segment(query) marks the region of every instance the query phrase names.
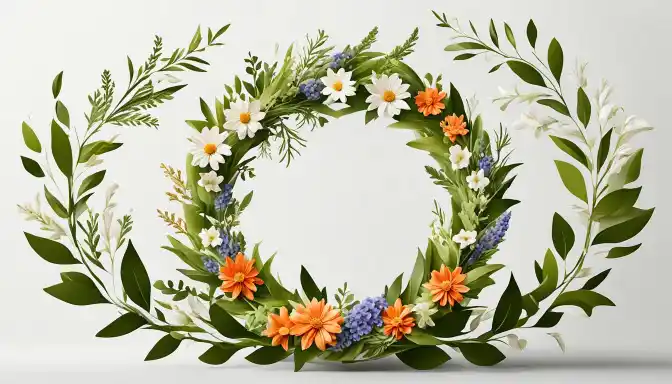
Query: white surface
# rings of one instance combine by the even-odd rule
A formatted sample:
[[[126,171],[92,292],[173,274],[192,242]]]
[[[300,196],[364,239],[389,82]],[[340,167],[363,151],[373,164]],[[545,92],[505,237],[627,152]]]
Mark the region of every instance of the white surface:
[[[452,1],[440,3],[342,0],[337,2],[293,1],[55,1],[17,0],[0,2],[0,40],[3,51],[0,125],[4,133],[0,155],[5,183],[0,210],[3,251],[0,281],[3,303],[0,318],[0,372],[11,382],[63,381],[76,382],[116,382],[136,378],[181,380],[226,378],[230,374],[272,378],[319,378],[326,381],[378,378],[402,383],[421,378],[519,382],[524,379],[562,382],[661,379],[672,341],[669,330],[669,272],[672,266],[664,228],[672,217],[669,196],[670,95],[669,70],[670,3],[666,1]],[[108,180],[120,183],[121,212],[133,209],[135,222],[133,239],[153,279],[177,279],[178,260],[159,248],[167,231],[155,214],[155,209],[171,207],[162,194],[169,186],[158,167],[161,162],[182,166],[190,130],[182,121],[199,117],[198,96],[212,101],[244,66],[243,59],[248,50],[270,60],[276,41],[283,48],[322,27],[338,48],[359,41],[374,24],[381,28],[376,49],[386,51],[403,41],[416,25],[420,27],[420,43],[408,62],[420,72],[441,72],[467,96],[477,92],[488,130],[515,121],[520,109],[504,114],[489,102],[500,85],[510,89],[517,82],[507,71],[485,75],[492,64],[478,60],[455,62],[443,50],[451,34],[436,27],[430,7],[476,23],[485,35],[489,18],[510,23],[521,42],[530,16],[540,29],[539,45],[544,46],[555,35],[565,50],[565,73],[571,73],[576,57],[588,61],[593,86],[604,76],[616,87],[615,101],[658,127],[654,133],[643,136],[635,143],[646,147],[643,165],[641,207],[658,206],[649,227],[637,238],[645,244],[635,256],[609,262],[595,257],[588,262],[597,269],[614,268],[600,290],[619,305],[614,308],[598,308],[591,320],[575,314],[565,316],[558,328],[570,349],[565,356],[556,351],[554,341],[542,331],[525,332],[529,349],[500,367],[489,370],[449,364],[442,371],[413,376],[396,362],[368,365],[373,371],[349,375],[337,367],[325,367],[329,375],[307,373],[293,377],[287,364],[261,370],[239,361],[221,369],[210,369],[195,361],[202,347],[188,347],[157,365],[140,363],[159,335],[143,331],[115,340],[98,340],[92,336],[116,316],[109,307],[76,308],[54,300],[41,290],[58,280],[59,267],[46,264],[31,251],[19,230],[37,230],[19,219],[15,205],[31,198],[42,186],[21,169],[19,155],[24,153],[19,124],[27,118],[44,140],[53,107],[50,87],[54,74],[65,69],[62,95],[75,125],[82,126],[87,94],[98,86],[101,69],[111,69],[119,87],[126,82],[126,54],[140,63],[151,48],[152,34],[161,34],[168,49],[188,43],[196,25],[218,27],[230,21],[233,25],[222,39],[227,45],[206,54],[213,67],[209,74],[187,75],[190,86],[157,113],[163,123],[159,131],[141,128],[122,129],[125,147],[107,158]],[[264,240],[263,256],[279,251],[274,267],[288,286],[297,286],[299,266],[305,264],[319,283],[333,291],[346,280],[358,296],[378,294],[400,271],[411,271],[416,247],[425,245],[434,197],[447,206],[446,193],[431,184],[422,167],[432,162],[427,155],[404,146],[411,134],[384,129],[384,121],[363,127],[363,115],[347,117],[305,135],[310,145],[289,169],[273,161],[257,161],[257,178],[235,192],[240,197],[249,188],[256,189],[254,202],[242,220],[249,242]],[[495,261],[508,264],[524,291],[534,286],[533,264],[550,244],[550,221],[555,210],[569,217],[572,200],[555,173],[552,160],[562,156],[548,140],[535,140],[529,133],[513,131],[514,160],[525,162],[509,195],[524,202],[513,209],[512,227]],[[492,305],[504,288],[500,286],[487,290],[482,303]],[[508,280],[507,272],[499,273],[499,280]]]

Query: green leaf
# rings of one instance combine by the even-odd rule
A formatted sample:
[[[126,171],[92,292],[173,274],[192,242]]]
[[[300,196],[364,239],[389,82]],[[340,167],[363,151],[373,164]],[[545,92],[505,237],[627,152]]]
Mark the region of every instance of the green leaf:
[[[149,311],[151,306],[151,284],[146,269],[132,243],[133,242],[129,240],[124,256],[122,260],[120,270],[121,279],[123,287],[128,297],[136,304],[147,311]]]
[[[580,87],[577,92],[577,114],[582,124],[587,127],[590,121],[591,117],[591,104],[588,97],[582,87]]]
[[[206,364],[215,365],[219,365],[223,364],[229,360],[235,353],[244,348],[249,347],[249,345],[241,343],[237,344],[222,343],[215,344],[199,357],[199,360]]]
[[[41,257],[48,262],[55,264],[64,265],[79,264],[80,262],[76,259],[74,257],[70,250],[64,245],[53,240],[43,238],[24,232],[25,235],[32,249]]]
[[[21,158],[22,164],[25,170],[33,176],[36,177],[40,178],[45,176],[45,175],[39,164],[34,160],[23,156],[21,156]]]
[[[592,245],[611,243],[618,243],[626,241],[637,235],[646,225],[649,221],[654,212],[655,208],[652,208],[648,210],[642,210],[638,215],[623,222],[612,226],[601,231],[593,240]]]
[[[420,345],[442,345],[443,341],[436,338],[426,331],[418,327],[415,327],[410,334],[405,335],[406,339],[407,339],[415,344]]]
[[[504,23],[505,34],[506,34],[507,39],[511,45],[515,48],[516,48],[516,43],[514,34],[510,27],[507,23]]]
[[[312,277],[304,266],[301,267],[300,279],[302,288],[307,297],[310,299],[314,298],[318,300],[327,299],[323,296],[321,291],[315,282]]]
[[[158,341],[150,351],[145,358],[145,361],[149,361],[161,359],[168,356],[177,350],[182,340],[175,339],[174,337],[169,334],[167,334]]]
[[[291,355],[291,351],[285,351],[282,347],[278,346],[273,347],[271,346],[265,346],[255,350],[255,351],[245,357],[245,359],[255,364],[262,365],[267,365],[275,363],[283,360]]]
[[[642,244],[641,243],[633,246],[617,247],[613,248],[608,252],[607,259],[612,259],[624,257],[629,255],[635,252],[640,248]]]
[[[586,315],[591,316],[594,308],[598,306],[616,306],[613,302],[601,294],[588,290],[578,290],[576,291],[564,292],[556,298],[549,310],[557,307],[570,305],[579,307],[585,311]]]
[[[202,113],[206,119],[210,127],[214,127],[217,126],[217,122],[210,108],[207,103],[206,101],[201,98],[200,99],[200,108]]]
[[[251,202],[253,195],[254,191],[251,191],[245,196],[240,204],[239,209],[239,211],[243,211],[244,209],[248,207]]]
[[[117,149],[122,146],[122,143],[115,143],[103,141],[98,141],[85,145],[80,152],[78,163],[86,163],[92,156],[96,155],[100,155]]]
[[[537,322],[533,327],[538,328],[551,328],[557,325],[561,319],[564,313],[560,312],[556,312],[548,311],[541,316]]]
[[[63,103],[59,100],[56,104],[55,110],[58,121],[62,123],[64,125],[69,128],[70,126],[70,118],[68,110]]]
[[[24,141],[25,145],[31,150],[35,152],[40,153],[42,149],[39,139],[33,129],[24,121],[22,124],[22,134]]]
[[[520,61],[511,60],[506,63],[512,71],[522,80],[530,84],[538,86],[545,87],[546,85],[544,80],[542,76],[535,68],[528,64]]]
[[[189,45],[188,50],[190,52],[192,52],[197,49],[200,44],[202,40],[201,32],[201,28],[200,25],[199,25]]]
[[[87,276],[78,272],[70,272],[63,277],[63,282],[43,289],[44,291],[56,298],[70,304],[80,306],[98,304],[104,304],[109,303],[101,294],[93,281]]]
[[[489,31],[490,37],[493,43],[496,47],[499,47],[499,43],[498,34],[493,20],[491,18],[490,22]]]
[[[301,348],[296,348],[294,354],[294,360],[295,366],[294,371],[297,372],[301,370],[306,363],[314,359],[321,354],[321,351],[314,346],[312,346],[306,350],[302,350]]]
[[[563,183],[570,193],[571,193],[578,198],[587,203],[587,193],[584,179],[582,173],[575,167],[573,165],[563,161],[555,160],[555,163]]]
[[[147,324],[147,321],[143,317],[131,312],[127,312],[115,320],[96,334],[96,337],[105,338],[110,338],[122,336],[130,333]]]
[[[52,155],[58,167],[66,177],[71,177],[73,165],[71,144],[68,136],[65,132],[55,120],[52,120],[51,127],[51,145]]]
[[[461,61],[470,59],[476,56],[476,54],[470,53],[466,53],[462,54],[455,56],[453,60],[456,61]]]
[[[462,42],[460,43],[452,44],[445,47],[444,50],[447,51],[451,51],[472,50],[488,50],[490,49],[486,46],[482,44],[473,42]]]
[[[537,103],[551,108],[557,112],[562,114],[566,116],[571,116],[570,112],[569,111],[565,105],[561,102],[554,99],[539,99],[541,100],[537,100]]]
[[[567,139],[551,135],[548,135],[551,139],[556,145],[560,149],[584,165],[587,169],[591,169],[588,158],[584,152],[573,142]]]
[[[395,302],[400,296],[402,284],[403,273],[397,277],[389,288],[386,294],[386,299],[389,305],[394,305]]]
[[[557,81],[560,82],[564,61],[564,56],[562,48],[557,39],[553,38],[549,46],[548,51],[548,61],[551,72]]]
[[[545,299],[552,294],[556,287],[558,282],[558,278],[559,274],[558,267],[554,254],[550,249],[547,249],[544,259],[543,266],[541,273],[542,278],[539,287],[530,293],[537,303]]]
[[[430,152],[431,154],[435,154],[441,156],[445,156],[447,152],[447,149],[443,142],[443,139],[437,136],[427,136],[425,137],[420,137],[414,140],[407,143],[409,147]]]
[[[607,269],[589,279],[584,285],[582,288],[584,290],[592,290],[596,288],[605,280],[609,273],[611,269]]]
[[[68,211],[60,201],[54,196],[50,193],[46,186],[44,186],[45,197],[48,203],[52,209],[59,217],[64,218],[68,218]]]
[[[520,202],[519,200],[509,199],[495,199],[490,202],[485,210],[481,215],[483,217],[487,217],[489,222],[495,220],[504,213],[510,208]]]
[[[490,69],[488,73],[492,73],[496,71],[501,67],[503,63],[499,63],[501,64],[498,64],[494,66]]]
[[[209,312],[212,324],[215,329],[224,336],[228,338],[235,339],[247,338],[248,339],[258,339],[259,337],[255,334],[249,331],[220,306],[216,303],[211,306]]]
[[[409,367],[419,370],[427,370],[437,368],[450,360],[450,356],[440,348],[436,346],[423,346],[397,353],[396,357]]]
[[[63,72],[61,71],[54,79],[52,83],[52,92],[54,99],[56,99],[60,93],[62,85]]]
[[[467,272],[467,276],[465,280],[465,284],[469,284],[483,277],[486,277],[491,275],[504,267],[504,265],[500,264],[487,264],[487,265],[473,269]]]
[[[418,292],[425,277],[424,270],[425,272],[425,261],[423,255],[418,253],[411,276],[404,291],[401,295],[403,301],[407,303],[411,302],[418,296]]]
[[[575,235],[571,227],[563,217],[556,212],[553,217],[552,228],[552,238],[554,247],[562,259],[565,260],[567,256],[573,247],[575,242]]]
[[[471,363],[480,366],[492,366],[497,364],[506,358],[504,354],[495,347],[487,343],[475,342],[463,342],[454,344],[458,347],[463,356]]]
[[[610,151],[611,139],[613,128],[612,128],[603,136],[600,142],[599,151],[598,149],[597,168],[598,172],[600,171],[606,160],[608,156]]]
[[[641,170],[641,163],[644,149],[639,149],[629,157],[618,173],[613,175],[609,179],[609,185],[611,190],[618,189],[625,185],[635,181],[639,178]]]
[[[537,39],[537,34],[538,34],[536,26],[533,21],[534,20],[530,20],[528,23],[526,31],[527,35],[528,41],[533,48],[535,48]]]
[[[460,310],[456,311],[450,312],[439,318],[435,322],[435,326],[427,329],[429,333],[436,337],[449,338],[459,336],[463,334],[463,331],[472,313],[470,310]]]
[[[543,282],[543,270],[539,263],[535,260],[534,262],[534,266],[535,276],[536,277],[538,282],[541,283]]]
[[[638,199],[641,191],[641,187],[630,189],[619,189],[608,194],[599,201],[593,213],[594,220],[599,221],[603,218],[609,216],[617,216],[632,208]]]
[[[502,295],[496,308],[493,319],[492,329],[492,333],[496,334],[510,330],[515,328],[522,312],[522,300],[520,290],[512,274],[511,276],[510,282]]]
[[[102,170],[90,175],[83,180],[79,188],[78,192],[78,196],[82,196],[86,192],[94,188],[100,184],[103,180],[106,173],[106,170]]]

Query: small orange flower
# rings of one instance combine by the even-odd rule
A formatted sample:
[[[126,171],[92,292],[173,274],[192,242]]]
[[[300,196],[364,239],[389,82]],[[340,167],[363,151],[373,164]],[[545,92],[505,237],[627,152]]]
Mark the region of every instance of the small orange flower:
[[[254,300],[253,292],[257,291],[256,285],[261,285],[265,282],[256,276],[260,274],[254,266],[255,260],[247,260],[243,254],[239,252],[236,256],[235,263],[230,256],[226,258],[226,265],[220,267],[219,279],[223,281],[220,289],[224,292],[231,292],[233,299],[237,298],[241,293],[249,300]]]
[[[403,335],[411,333],[412,329],[415,325],[414,319],[411,315],[411,309],[402,305],[401,299],[398,298],[393,306],[390,306],[384,310],[382,318],[384,323],[384,334],[388,336],[394,336],[398,341],[402,339]]]
[[[340,310],[333,309],[331,305],[326,304],[324,300],[318,302],[314,297],[311,302],[306,306],[300,305],[296,306],[296,311],[291,318],[295,325],[290,330],[290,335],[302,336],[301,343],[302,350],[308,349],[314,342],[320,351],[325,351],[328,345],[336,345],[336,334],[341,333],[341,325],[344,320],[339,311]]]
[[[464,298],[462,294],[467,292],[470,290],[463,283],[466,278],[466,274],[462,274],[462,267],[457,267],[452,273],[449,268],[444,265],[441,265],[440,271],[432,271],[430,281],[422,285],[429,290],[432,296],[432,302],[439,302],[440,306],[444,306],[448,303],[451,307],[456,303],[462,302]]]
[[[267,329],[262,332],[262,334],[268,337],[272,337],[272,346],[281,345],[286,352],[288,349],[288,343],[290,334],[290,330],[294,325],[289,316],[287,308],[281,306],[279,315],[273,313],[269,314],[268,319]]]
[[[424,114],[424,116],[433,115],[437,115],[441,113],[441,110],[445,108],[445,106],[442,101],[446,98],[446,92],[442,91],[438,93],[438,89],[434,88],[426,88],[425,92],[420,90],[415,98],[415,102],[418,108],[419,112]]]
[[[451,141],[453,143],[455,142],[458,135],[465,136],[470,131],[466,127],[466,122],[464,122],[464,114],[457,117],[454,113],[452,116],[446,116],[444,121],[441,122],[440,125],[444,133]]]

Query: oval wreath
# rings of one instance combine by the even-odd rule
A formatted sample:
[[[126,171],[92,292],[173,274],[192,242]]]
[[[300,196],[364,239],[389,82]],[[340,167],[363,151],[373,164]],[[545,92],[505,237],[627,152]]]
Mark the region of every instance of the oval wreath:
[[[165,53],[161,38],[156,36],[151,56],[138,67],[128,58],[129,85],[120,93],[108,70],[102,73],[102,86],[89,96],[91,106],[84,131],[71,127],[69,111],[59,98],[64,74],[57,75],[52,84],[55,107],[48,152],[28,123],[22,126],[26,147],[40,156],[39,162],[22,156],[23,167],[35,177],[45,177],[44,197],[53,213],[43,213],[38,202],[19,206],[28,219],[37,221],[48,237],[24,233],[32,249],[49,263],[78,266],[78,270],[61,273],[61,283],[45,288],[46,293],[73,305],[112,304],[122,314],[96,335],[105,338],[121,336],[143,328],[166,333],[147,354],[146,361],[167,357],[186,341],[208,344],[200,360],[209,364],[222,364],[240,349],[254,348],[245,358],[255,364],[272,364],[293,355],[297,372],[311,359],[347,362],[366,361],[396,355],[404,364],[417,369],[437,368],[451,358],[442,345],[448,346],[476,365],[495,365],[505,358],[496,343],[522,350],[527,342],[511,332],[523,328],[552,328],[563,318],[562,306],[577,306],[590,316],[595,307],[615,304],[595,290],[611,271],[597,273],[580,286],[576,280],[593,275],[585,265],[589,256],[623,257],[636,251],[641,244],[604,246],[629,241],[646,226],[654,210],[634,207],[642,187],[625,187],[639,179],[643,149],[632,150],[626,143],[635,135],[652,128],[636,117],[621,118],[623,109],[610,103],[610,87],[603,82],[591,100],[581,66],[578,87],[563,84],[564,52],[556,39],[551,40],[544,59],[534,22],[527,24],[525,43],[505,22],[502,31],[491,20],[487,42],[469,21],[469,30],[435,12],[439,24],[453,35],[453,43],[444,49],[463,61],[487,54],[500,62],[490,72],[509,68],[530,90],[505,93],[497,100],[504,109],[513,102],[526,102],[544,108],[548,115],[523,114],[522,123],[540,133],[546,133],[567,159],[555,161],[561,181],[576,200],[586,232],[583,240],[577,240],[575,230],[559,212],[552,217],[552,245],[533,267],[539,285],[524,295],[512,275],[495,309],[474,305],[482,290],[496,283],[491,276],[505,266],[489,262],[508,230],[511,207],[520,202],[504,196],[516,177],[510,173],[521,164],[509,162],[510,137],[502,126],[491,132],[485,129],[472,101],[464,101],[454,86],[442,87],[442,75],[421,77],[401,60],[412,52],[418,37],[418,30],[388,54],[369,50],[378,35],[376,27],[359,43],[335,52],[322,30],[300,49],[289,48],[281,63],[267,63],[250,54],[246,59],[246,77],[237,77],[213,105],[200,101],[203,119],[186,121],[194,129],[185,171],[161,165],[173,185],[168,199],[183,206],[183,216],[159,210],[159,215],[176,233],[165,248],[189,266],[178,270],[194,283],[157,280],[152,286],[146,270],[129,236],[133,223],[131,215],[114,216],[116,184],[107,189],[102,212],[87,205],[106,175],[100,158],[123,145],[114,138],[103,138],[105,125],[158,127],[158,120],[147,111],[169,100],[184,86],[174,74],[183,71],[204,72],[209,65],[201,53],[216,45],[228,26],[208,32],[205,40],[199,28],[187,47]],[[425,251],[419,251],[408,280],[400,275],[375,296],[356,300],[344,284],[332,298],[302,267],[300,291],[284,287],[270,270],[274,257],[262,258],[258,245],[251,248],[238,228],[240,215],[251,202],[252,192],[240,200],[232,197],[235,184],[254,176],[253,159],[271,156],[270,139],[279,140],[279,158],[288,165],[305,143],[297,129],[324,125],[329,117],[337,117],[365,110],[365,123],[382,116],[394,118],[391,128],[410,129],[417,137],[407,145],[428,152],[438,167],[425,167],[432,180],[450,193],[451,218],[436,204],[434,226]],[[576,94],[576,105],[567,104],[566,89]],[[561,335],[550,332],[563,350]],[[157,291],[170,299],[156,299]]]

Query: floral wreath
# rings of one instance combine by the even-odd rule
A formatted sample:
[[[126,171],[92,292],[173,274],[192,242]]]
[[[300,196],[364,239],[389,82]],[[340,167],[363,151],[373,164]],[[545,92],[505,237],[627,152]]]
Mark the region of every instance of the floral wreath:
[[[228,27],[207,31],[207,43],[199,28],[187,47],[164,53],[162,38],[156,36],[150,57],[138,67],[128,58],[129,85],[120,94],[108,70],[103,72],[101,87],[88,97],[91,105],[83,132],[71,125],[69,111],[59,98],[64,73],[54,78],[55,118],[51,124],[50,146],[46,149],[27,122],[22,127],[26,147],[40,156],[39,161],[22,156],[23,167],[34,177],[45,178],[44,197],[53,213],[44,213],[38,202],[19,206],[28,219],[38,221],[48,238],[25,232],[29,245],[48,263],[77,266],[79,270],[60,273],[62,282],[44,289],[49,295],[73,305],[112,304],[122,314],[96,335],[103,338],[118,337],[143,328],[165,333],[145,358],[152,361],[172,354],[185,340],[209,346],[199,359],[207,364],[222,364],[241,349],[253,348],[245,359],[256,364],[272,364],[294,355],[295,371],[314,358],[352,363],[394,355],[413,369],[433,369],[451,359],[443,346],[448,346],[476,365],[495,365],[505,358],[497,343],[523,350],[527,342],[511,332],[523,328],[552,328],[563,318],[563,306],[578,306],[590,317],[595,307],[615,304],[595,290],[609,274],[610,269],[594,274],[585,264],[589,256],[624,257],[636,251],[642,244],[608,246],[630,240],[646,226],[655,209],[634,208],[642,187],[625,187],[639,178],[643,149],[632,150],[627,144],[635,134],[652,129],[637,117],[621,118],[623,109],[610,103],[611,88],[603,82],[590,99],[583,64],[577,68],[576,105],[568,105],[563,88],[564,53],[556,38],[550,41],[545,60],[538,50],[537,29],[532,20],[527,26],[526,59],[510,26],[504,22],[505,42],[494,22],[489,23],[489,43],[482,39],[471,21],[467,32],[456,21],[434,12],[441,28],[447,28],[455,40],[444,50],[459,53],[454,60],[468,60],[484,54],[499,60],[490,73],[508,67],[532,92],[505,92],[497,100],[503,109],[515,101],[542,106],[548,115],[523,114],[522,123],[540,133],[551,132],[550,139],[569,159],[554,161],[562,182],[576,200],[586,237],[577,245],[575,230],[559,212],[552,217],[552,245],[534,268],[539,285],[524,295],[512,275],[495,309],[472,304],[484,289],[496,283],[491,276],[505,265],[490,263],[509,227],[510,209],[520,201],[504,197],[515,178],[510,172],[522,164],[509,162],[511,139],[503,125],[491,133],[485,129],[474,100],[463,100],[455,86],[443,87],[441,75],[421,77],[401,59],[412,53],[419,30],[387,54],[370,50],[378,31],[376,27],[359,43],[334,52],[324,31],[307,40],[302,49],[289,48],[280,63],[266,63],[251,54],[245,59],[247,78],[237,77],[214,106],[201,99],[202,120],[186,121],[194,129],[185,172],[162,164],[162,169],[175,187],[166,195],[183,208],[183,216],[159,210],[159,215],[176,233],[163,248],[173,253],[189,267],[178,270],[194,283],[157,280],[153,285],[129,235],[134,224],[130,215],[114,216],[116,184],[107,189],[103,211],[94,211],[88,204],[107,173],[101,166],[103,156],[123,146],[116,137],[101,139],[106,125],[158,127],[158,121],[148,111],[171,99],[186,84],[172,74],[182,71],[204,72],[209,65],[201,53],[214,46]],[[300,274],[301,290],[288,289],[270,271],[274,256],[262,259],[258,244],[250,248],[238,227],[241,214],[251,202],[252,192],[240,200],[232,196],[236,183],[255,176],[252,161],[257,157],[271,157],[271,139],[277,140],[280,159],[289,165],[305,142],[298,128],[321,126],[333,118],[365,110],[365,124],[381,116],[396,120],[390,127],[414,131],[416,138],[407,145],[428,152],[438,166],[425,168],[432,180],[450,193],[451,218],[435,203],[433,230],[424,251],[419,251],[408,279],[400,275],[376,295],[357,301],[344,284],[330,300],[326,289],[319,286],[303,266]],[[560,334],[550,333],[564,349]],[[574,283],[592,275],[582,286]],[[170,299],[156,299],[157,291]]]

